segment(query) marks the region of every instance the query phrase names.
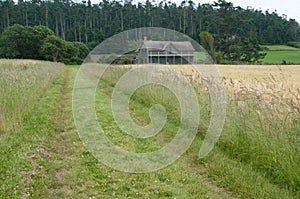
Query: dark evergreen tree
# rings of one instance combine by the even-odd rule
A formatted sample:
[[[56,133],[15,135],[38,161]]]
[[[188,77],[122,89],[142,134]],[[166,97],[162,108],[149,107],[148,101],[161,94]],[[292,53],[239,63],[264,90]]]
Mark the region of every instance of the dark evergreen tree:
[[[45,26],[52,30],[54,34],[63,40],[86,43],[91,49],[105,39],[119,32],[134,28],[152,26],[168,28],[183,32],[198,41],[200,32],[206,31],[212,34],[215,45],[215,49],[219,52],[224,52],[223,58],[236,61],[249,60],[245,58],[239,57],[239,51],[243,50],[247,55],[245,46],[250,46],[252,50],[260,44],[286,44],[286,43],[300,40],[300,28],[298,23],[294,19],[287,20],[286,16],[280,16],[275,12],[256,10],[248,8],[246,9],[236,7],[231,3],[224,0],[219,0],[212,4],[202,4],[195,5],[193,1],[184,1],[179,5],[169,2],[163,1],[156,3],[148,0],[144,3],[138,3],[134,5],[131,0],[127,0],[123,2],[112,0],[103,0],[98,4],[94,4],[89,0],[83,1],[78,3],[68,0],[29,0],[31,1],[18,0],[18,2],[10,0],[2,0],[0,3],[0,33],[3,33],[6,28],[15,24],[19,24],[25,26]]]

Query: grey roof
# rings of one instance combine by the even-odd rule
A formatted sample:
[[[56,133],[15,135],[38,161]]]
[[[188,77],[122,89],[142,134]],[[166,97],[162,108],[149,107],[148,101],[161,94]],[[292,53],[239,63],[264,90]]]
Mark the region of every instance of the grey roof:
[[[195,50],[191,43],[192,42],[186,41],[157,41],[147,40],[149,41],[145,41],[142,47],[143,48],[151,49],[162,50],[166,50],[167,47],[171,45],[179,51],[193,51]]]

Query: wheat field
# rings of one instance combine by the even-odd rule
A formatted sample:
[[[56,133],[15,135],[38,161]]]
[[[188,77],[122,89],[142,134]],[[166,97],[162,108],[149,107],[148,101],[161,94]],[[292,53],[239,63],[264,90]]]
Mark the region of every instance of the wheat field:
[[[198,65],[194,66],[190,65],[164,65],[167,67],[176,71],[187,78],[197,87],[207,87],[207,81],[212,73],[214,77],[220,77],[222,80],[225,87],[229,103],[234,103],[233,107],[243,110],[246,108],[254,112],[262,126],[268,125],[270,121],[277,121],[281,124],[280,128],[284,128],[287,123],[296,123],[300,121],[299,115],[300,113],[300,65]],[[112,68],[129,68],[140,67],[140,65],[125,65],[121,66],[112,66]]]

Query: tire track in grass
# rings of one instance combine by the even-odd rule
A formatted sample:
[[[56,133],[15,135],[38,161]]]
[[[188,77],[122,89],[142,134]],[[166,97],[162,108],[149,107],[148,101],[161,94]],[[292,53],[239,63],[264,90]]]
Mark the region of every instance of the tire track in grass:
[[[14,163],[14,169],[6,172],[13,178],[9,181],[6,180],[2,187],[6,192],[0,195],[1,198],[11,197],[24,198],[58,198],[71,196],[73,191],[70,182],[76,182],[76,179],[68,179],[66,173],[72,168],[72,164],[76,164],[80,158],[75,157],[84,150],[79,139],[72,123],[71,101],[72,85],[71,75],[70,74],[71,70],[67,68],[63,68],[61,76],[54,80],[52,84],[41,99],[38,106],[32,112],[29,119],[20,129],[5,140],[7,144],[3,145],[8,152],[13,151],[14,153],[11,158]],[[10,162],[3,164],[10,164]]]
[[[187,162],[191,161],[187,159],[187,155],[186,157],[184,154],[185,158],[181,158],[173,164],[166,168],[157,172],[164,172],[164,170],[173,169],[175,169],[175,171],[184,175],[192,175],[197,176],[197,184],[198,188],[204,187],[208,189],[211,194],[210,197],[220,198],[234,198],[230,192],[221,187],[219,187],[210,182],[204,175],[201,174],[205,171],[203,171],[202,168],[197,168],[193,167]],[[167,135],[165,131],[164,133],[159,133],[157,137],[157,141],[163,146],[170,140],[170,135]],[[147,111],[147,109],[143,103],[138,100],[136,102],[135,99],[133,103],[135,107],[139,108],[135,108],[141,112],[148,112]],[[100,89],[102,94],[103,93],[110,97],[110,93],[112,89],[111,85],[110,88],[105,87]],[[133,118],[138,120],[142,123],[145,123],[145,117],[141,117],[141,113],[140,114],[133,114],[139,118]],[[196,194],[192,197],[198,198],[196,197],[209,197],[208,195],[203,195],[201,196]],[[106,86],[110,85],[109,84],[108,82]],[[184,170],[185,171],[180,171],[180,170]],[[146,110],[141,110],[144,109]]]
[[[61,131],[64,127],[63,120],[56,120],[63,114],[63,110],[61,108],[61,100],[64,93],[66,83],[67,84],[69,75],[69,71],[66,67],[64,71],[59,79],[56,79],[51,88],[45,92],[45,96],[40,104],[40,105],[33,116],[38,121],[32,121],[37,125],[44,124],[39,129],[34,138],[35,142],[32,147],[28,152],[28,154],[26,157],[31,163],[33,167],[33,170],[28,172],[34,174],[34,176],[28,174],[26,178],[27,180],[26,195],[23,195],[24,199],[25,197],[34,198],[47,197],[51,198],[48,194],[48,189],[51,185],[48,180],[51,175],[51,171],[52,167],[53,159],[57,159],[56,150],[53,150],[53,147],[57,147],[56,142],[52,142],[58,131]]]
[[[199,173],[201,177],[207,185],[209,187],[216,192],[219,192],[223,197],[262,198],[269,198],[280,197],[293,198],[293,195],[287,190],[279,187],[273,184],[261,174],[248,165],[244,165],[237,160],[230,157],[217,146],[213,153],[204,159],[200,160],[198,158],[197,153],[202,142],[201,136],[195,138],[196,144],[179,160],[185,167],[185,168],[195,173]],[[159,134],[159,141],[163,144],[170,139],[162,134]],[[102,91],[108,93],[107,89],[102,89]],[[146,110],[141,112],[148,112]]]
[[[55,104],[55,113],[51,116],[49,121],[55,129],[55,131],[39,139],[45,141],[39,143],[35,148],[36,150],[40,149],[36,161],[38,165],[43,165],[42,171],[43,175],[39,175],[33,179],[30,183],[29,187],[34,187],[29,197],[38,198],[110,198],[150,198],[173,197],[204,198],[208,197],[216,198],[220,198],[219,194],[205,187],[198,187],[198,184],[203,182],[198,180],[194,181],[197,177],[183,169],[182,165],[178,164],[155,173],[145,174],[128,174],[112,170],[111,168],[105,166],[92,157],[91,154],[84,149],[75,129],[73,124],[71,104],[72,85],[76,70],[69,69],[71,74],[66,75],[64,82],[61,86],[60,93],[57,97]],[[40,154],[51,154],[46,157]],[[181,175],[185,175],[188,177],[183,179]],[[186,187],[192,187],[187,192]],[[189,180],[189,176],[193,178]]]
[[[47,174],[46,166],[41,160],[51,158],[52,152],[43,143],[47,143],[47,138],[51,136],[55,131],[56,127],[52,120],[55,114],[56,104],[56,97],[60,92],[60,88],[65,74],[66,68],[62,65],[57,64],[57,70],[57,74],[50,70],[51,74],[46,73],[42,73],[39,75],[50,75],[51,77],[47,83],[46,89],[35,104],[29,115],[18,127],[18,129],[9,131],[1,137],[1,169],[0,186],[1,184],[0,198],[38,198],[39,192],[39,188],[43,187],[43,180]],[[52,65],[46,62],[40,62],[38,63],[44,67],[51,67]],[[33,84],[32,86],[37,86]]]
[[[77,70],[73,68],[68,68],[65,76],[60,95],[59,94],[56,107],[57,109],[56,114],[53,118],[53,122],[56,127],[56,131],[46,144],[47,149],[54,154],[48,159],[43,160],[47,166],[47,175],[45,178],[45,188],[42,195],[47,198],[70,198],[75,196],[78,189],[77,184],[77,180],[78,170],[81,166],[80,158],[80,154],[85,151],[80,140],[73,124],[72,109],[72,97],[73,81],[76,74]]]

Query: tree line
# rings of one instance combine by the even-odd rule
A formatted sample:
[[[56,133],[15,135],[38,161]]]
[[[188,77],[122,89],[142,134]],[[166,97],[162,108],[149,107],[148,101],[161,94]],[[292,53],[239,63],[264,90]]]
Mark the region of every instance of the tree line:
[[[196,5],[192,0],[184,1],[179,5],[163,0],[158,3],[153,3],[148,0],[144,3],[133,4],[131,0],[120,1],[112,0],[113,1],[104,0],[97,4],[92,4],[90,0],[84,1],[78,3],[70,0],[30,0],[28,1],[20,0],[16,3],[11,0],[5,0],[0,2],[0,34],[7,28],[15,24],[19,24],[25,27],[30,26],[45,26],[52,30],[55,35],[66,41],[79,42],[86,43],[91,49],[108,37],[125,30],[141,27],[162,27],[176,30],[186,34],[200,42],[199,32],[208,32],[214,37],[214,52],[221,52],[220,56],[224,59],[242,61],[239,52],[248,49],[258,51],[258,44],[286,44],[286,43],[300,40],[300,28],[298,23],[293,19],[287,19],[286,16],[280,16],[275,12],[257,10],[250,8],[244,9],[240,7],[236,7],[231,3],[224,0],[219,0],[212,4],[200,4]],[[243,58],[247,61],[252,61],[255,59]]]
[[[0,38],[0,58],[14,58],[31,59],[48,60],[56,62],[58,61],[67,64],[80,64],[88,54],[89,52],[88,47],[83,43],[66,41],[55,35],[52,30],[45,26],[35,26],[33,27],[16,24],[5,29]]]

